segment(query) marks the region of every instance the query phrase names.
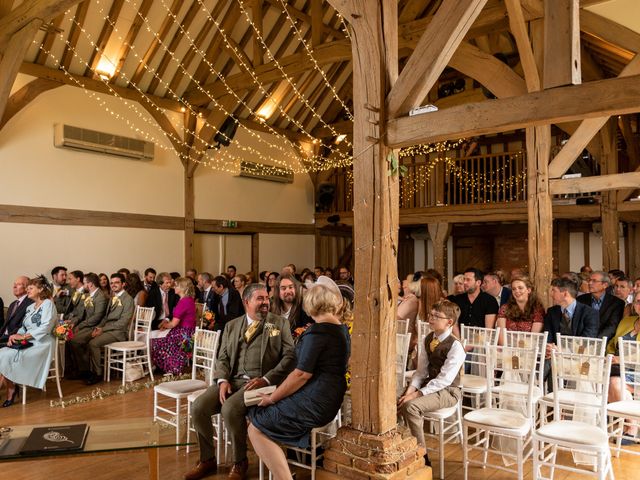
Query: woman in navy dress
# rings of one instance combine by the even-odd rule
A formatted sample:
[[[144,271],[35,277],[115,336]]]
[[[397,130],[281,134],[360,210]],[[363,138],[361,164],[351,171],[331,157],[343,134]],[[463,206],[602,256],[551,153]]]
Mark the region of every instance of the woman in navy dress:
[[[347,388],[345,379],[350,351],[350,339],[347,327],[342,322],[351,318],[350,307],[344,302],[338,286],[328,277],[321,276],[316,283],[308,287],[303,303],[304,309],[315,321],[301,336],[296,347],[297,367],[271,395],[264,395],[260,404],[249,410],[249,437],[256,452],[274,475],[276,480],[292,479],[291,474],[280,444],[309,449],[311,429],[326,425],[334,419],[340,408]]]

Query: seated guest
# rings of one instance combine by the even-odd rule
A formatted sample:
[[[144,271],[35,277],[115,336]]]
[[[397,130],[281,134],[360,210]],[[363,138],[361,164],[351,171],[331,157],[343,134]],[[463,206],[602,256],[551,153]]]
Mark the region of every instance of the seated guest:
[[[181,276],[179,272],[177,272],[173,271],[175,272],[170,272],[170,276],[172,280],[171,288],[175,288],[175,281]]]
[[[397,319],[400,320],[409,319],[410,325],[414,323],[418,312],[419,300],[417,296],[419,293],[419,281],[414,282],[414,274],[409,274],[406,279],[402,284],[403,295],[397,309]]]
[[[608,340],[613,337],[624,312],[625,302],[607,292],[610,282],[609,276],[605,272],[599,271],[595,271],[590,275],[589,284],[589,294],[580,295],[577,299],[578,302],[589,306],[598,311],[599,317],[599,328],[597,334],[598,337],[607,337]]]
[[[124,276],[125,282],[130,273],[131,273],[129,269],[124,267],[117,270],[117,273],[121,274]]]
[[[279,444],[302,448],[310,448],[310,433],[313,428],[324,426],[334,419],[343,401],[346,390],[345,374],[347,370],[350,353],[350,339],[347,327],[342,323],[351,318],[351,313],[336,284],[326,277],[321,276],[316,283],[308,289],[304,299],[304,309],[315,322],[301,335],[296,348],[297,366],[271,395],[264,396],[258,406],[249,410],[250,425],[248,435],[257,454],[277,479],[292,479],[291,474],[284,454]]]
[[[111,288],[113,295],[109,303],[106,314],[98,326],[93,329],[91,333],[91,339],[88,344],[91,373],[86,381],[87,385],[92,385],[99,382],[102,377],[102,367],[100,363],[103,347],[110,343],[123,341],[127,341],[129,324],[133,316],[135,308],[133,298],[124,290],[125,280],[124,275],[119,273],[111,274]]]
[[[152,288],[147,296],[146,307],[154,307],[155,315],[152,325],[152,330],[157,330],[160,323],[163,320],[172,318],[173,309],[177,303],[179,299],[172,286],[173,282],[171,275],[165,272],[161,272],[157,277],[158,281],[158,288]]]
[[[198,275],[198,280],[197,284],[200,294],[199,302],[204,304],[206,309],[210,311],[214,311],[216,304],[216,295],[212,288],[213,276],[207,272],[203,272]]]
[[[99,275],[99,279],[100,283],[99,287],[104,295],[108,298],[111,296],[110,281],[108,276],[104,273],[100,273]]]
[[[459,274],[453,277],[453,294],[451,295],[457,295],[463,293],[464,293],[464,276],[461,274]]]
[[[152,287],[156,284],[155,279],[157,274],[156,270],[150,267],[144,270],[144,282],[143,286],[147,293],[149,292]]]
[[[338,270],[338,279],[337,283],[347,283],[351,285],[354,285],[354,281],[351,273],[348,267],[344,266],[340,266]]]
[[[625,340],[631,340],[638,341],[640,332],[640,292],[636,292],[633,303],[633,314],[625,317],[619,323],[614,337],[608,342],[606,353],[614,355],[610,375],[609,395],[608,399],[609,403],[625,400],[621,395],[621,390],[622,382],[620,377],[619,352],[618,338],[622,338]],[[625,435],[636,436],[638,428],[635,423],[631,425],[625,425]],[[635,443],[628,439],[622,438],[622,445],[629,445]],[[631,396],[633,393],[633,387],[627,384],[627,389]]]
[[[148,294],[144,287],[143,283],[138,274],[134,272],[129,275],[126,282],[126,290],[129,295],[134,299],[134,307],[140,306],[143,307],[145,306]],[[135,314],[135,307],[134,309],[134,316]]]
[[[189,358],[186,352],[182,350],[181,345],[185,338],[189,338],[194,334],[196,323],[196,313],[194,295],[194,288],[191,279],[183,277],[176,281],[176,292],[180,298],[173,311],[173,318],[163,320],[159,326],[159,331],[169,330],[168,334],[161,338],[153,338],[152,343],[152,363],[162,371],[176,375],[181,374],[188,363]]]
[[[228,265],[226,271],[226,276],[229,281],[230,283],[236,275],[237,274],[237,270],[235,266],[233,265]]]
[[[70,353],[71,365],[66,368],[69,373],[69,378],[72,379],[84,378],[89,376],[89,367],[88,344],[92,337],[92,333],[105,316],[109,300],[104,294],[102,289],[99,288],[100,280],[98,276],[94,273],[87,273],[84,277],[84,287],[86,291],[82,298],[82,317],[69,319],[74,323],[74,337],[68,342]]]
[[[481,271],[475,268],[467,268],[464,273],[464,278],[463,282],[465,293],[460,294],[453,297],[452,301],[457,304],[461,312],[459,320],[454,326],[454,334],[459,338],[459,324],[463,324],[474,327],[494,328],[497,312],[498,314],[498,304],[495,298],[480,289],[484,277]]]
[[[633,282],[627,276],[617,279],[614,285],[614,296],[624,301],[625,303],[625,307],[623,313],[623,318],[633,315]]]
[[[558,333],[569,336],[588,337],[594,338],[598,336],[598,312],[586,305],[576,300],[577,291],[576,284],[569,279],[559,278],[551,281],[551,298],[554,305],[547,310],[544,321],[544,331],[548,333],[546,352],[545,370],[544,374],[550,391],[552,390],[550,360],[552,351],[557,349],[556,342]]]
[[[511,285],[512,296],[506,304],[500,307],[497,317],[496,326],[509,331],[515,331],[539,333],[543,331],[545,310],[542,304],[535,293],[533,285],[528,277],[512,278]],[[500,345],[504,345],[504,335],[501,329]]]
[[[244,275],[245,279],[245,285],[247,285],[255,282],[255,278],[256,278],[255,272],[251,271],[250,272],[246,272]]]
[[[424,414],[435,410],[454,406],[461,397],[460,382],[461,371],[466,355],[461,342],[451,333],[460,313],[459,307],[450,301],[443,299],[435,304],[429,314],[429,324],[432,331],[425,339],[425,347],[421,356],[418,360],[418,367],[412,378],[411,383],[402,396],[398,399],[398,407],[408,426],[421,447],[425,447],[424,428]],[[425,464],[431,466],[428,454],[425,454]]]
[[[266,285],[269,296],[271,299],[275,296],[276,292],[274,287],[278,276],[278,274],[274,272],[270,272],[267,276]]]
[[[296,328],[303,327],[312,322],[312,319],[303,311],[302,306],[303,297],[302,292],[302,285],[290,274],[283,273],[277,278],[275,286],[276,294],[271,305],[271,312],[275,314],[283,317],[289,321],[291,331],[294,332]]]
[[[234,289],[230,287],[228,279],[223,276],[216,276],[212,284],[212,288],[216,295],[216,303],[214,307],[215,317],[215,321],[214,330],[224,330],[226,323],[244,314],[243,302],[238,292]]]
[[[612,295],[614,294],[614,287],[618,279],[625,277],[625,272],[619,269],[612,269],[607,272],[610,282],[609,280],[609,285],[606,292]]]
[[[504,275],[500,272],[492,272],[485,275],[482,284],[482,290],[495,298],[499,306],[506,304],[511,296],[511,292],[508,288],[504,286]]]
[[[241,274],[237,274],[237,275],[233,277],[232,282],[233,286],[238,293],[242,296],[242,293],[247,283],[247,281],[245,275]]]
[[[64,314],[64,319],[70,321],[75,324],[78,320],[82,318],[84,310],[83,297],[85,292],[84,287],[84,275],[82,271],[77,270],[70,272],[68,276],[70,289],[71,289],[70,300],[67,310]]]
[[[7,316],[5,321],[0,328],[0,347],[5,346],[8,341],[9,337],[17,332],[23,324],[23,322],[28,306],[32,304],[33,300],[27,296],[27,289],[29,282],[29,278],[25,276],[20,276],[13,282],[13,295],[17,298],[8,306]]]
[[[215,382],[193,402],[192,416],[200,450],[199,463],[185,475],[185,480],[197,480],[215,472],[217,468],[213,438],[212,415],[221,413],[231,441],[233,466],[229,475],[230,480],[244,480],[247,476],[248,465],[247,454],[247,436],[246,407],[244,401],[244,391],[279,384],[293,368],[295,361],[292,337],[286,321],[282,318],[269,313],[269,301],[265,286],[258,284],[251,284],[245,288],[243,298],[246,314],[229,322],[222,335],[214,375]]]
[[[67,282],[67,268],[62,266],[57,266],[52,269],[51,274],[53,286],[53,300],[57,312],[64,314],[67,310],[70,300],[71,289]]]
[[[16,384],[20,384],[42,389],[46,382],[49,372],[54,344],[54,338],[51,332],[56,323],[57,315],[54,304],[51,299],[52,288],[43,276],[30,280],[27,289],[27,297],[34,302],[27,307],[23,324],[18,331],[10,336],[6,347],[0,349],[0,386],[4,384],[7,388],[7,398],[1,406],[8,407],[14,403],[18,390]],[[30,342],[33,346],[20,350],[13,350],[12,346],[18,346],[23,341]]]

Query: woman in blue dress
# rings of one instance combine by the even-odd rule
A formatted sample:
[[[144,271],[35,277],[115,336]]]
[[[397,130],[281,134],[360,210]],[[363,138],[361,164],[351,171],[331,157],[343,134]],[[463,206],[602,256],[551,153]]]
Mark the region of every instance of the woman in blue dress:
[[[304,310],[316,321],[301,335],[296,348],[297,366],[271,395],[264,395],[260,404],[248,412],[251,424],[248,431],[249,437],[256,452],[277,480],[292,479],[284,453],[278,444],[282,444],[302,448],[310,448],[310,430],[326,425],[334,419],[340,408],[347,388],[345,379],[350,351],[350,339],[347,327],[342,321],[350,320],[351,314],[348,304],[344,300],[337,285],[327,277],[321,276],[315,284],[309,286],[303,301]]]
[[[28,306],[22,326],[16,334],[10,336],[6,347],[0,348],[0,387],[3,383],[7,388],[7,398],[1,407],[9,407],[14,403],[18,390],[16,384],[22,384],[41,389],[44,387],[49,372],[53,348],[55,341],[52,331],[55,325],[57,316],[56,309],[51,299],[52,291],[50,286],[44,277],[38,277],[30,280],[27,289],[27,296],[35,302]],[[30,342],[32,346],[20,349],[14,349],[24,342]]]

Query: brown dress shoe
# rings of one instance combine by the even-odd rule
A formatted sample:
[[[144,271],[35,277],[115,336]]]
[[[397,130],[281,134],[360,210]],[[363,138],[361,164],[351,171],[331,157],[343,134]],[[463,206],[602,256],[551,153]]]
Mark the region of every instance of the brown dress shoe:
[[[246,480],[247,476],[248,466],[248,459],[245,459],[240,462],[234,463],[229,474],[228,479],[231,480]]]
[[[209,475],[217,472],[217,462],[215,458],[202,462],[201,460],[193,469],[186,473],[184,479],[187,480],[198,480],[203,478]]]

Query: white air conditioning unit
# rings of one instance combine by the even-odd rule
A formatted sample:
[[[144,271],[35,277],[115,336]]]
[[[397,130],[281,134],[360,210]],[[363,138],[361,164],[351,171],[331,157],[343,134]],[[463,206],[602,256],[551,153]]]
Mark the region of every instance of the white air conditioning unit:
[[[240,161],[240,171],[238,176],[274,182],[285,183],[292,183],[294,179],[292,171],[281,167],[279,167],[246,161]]]
[[[94,152],[129,158],[139,160],[153,160],[154,156],[154,143],[132,138],[106,133],[63,124],[54,124],[54,143],[55,147]]]

